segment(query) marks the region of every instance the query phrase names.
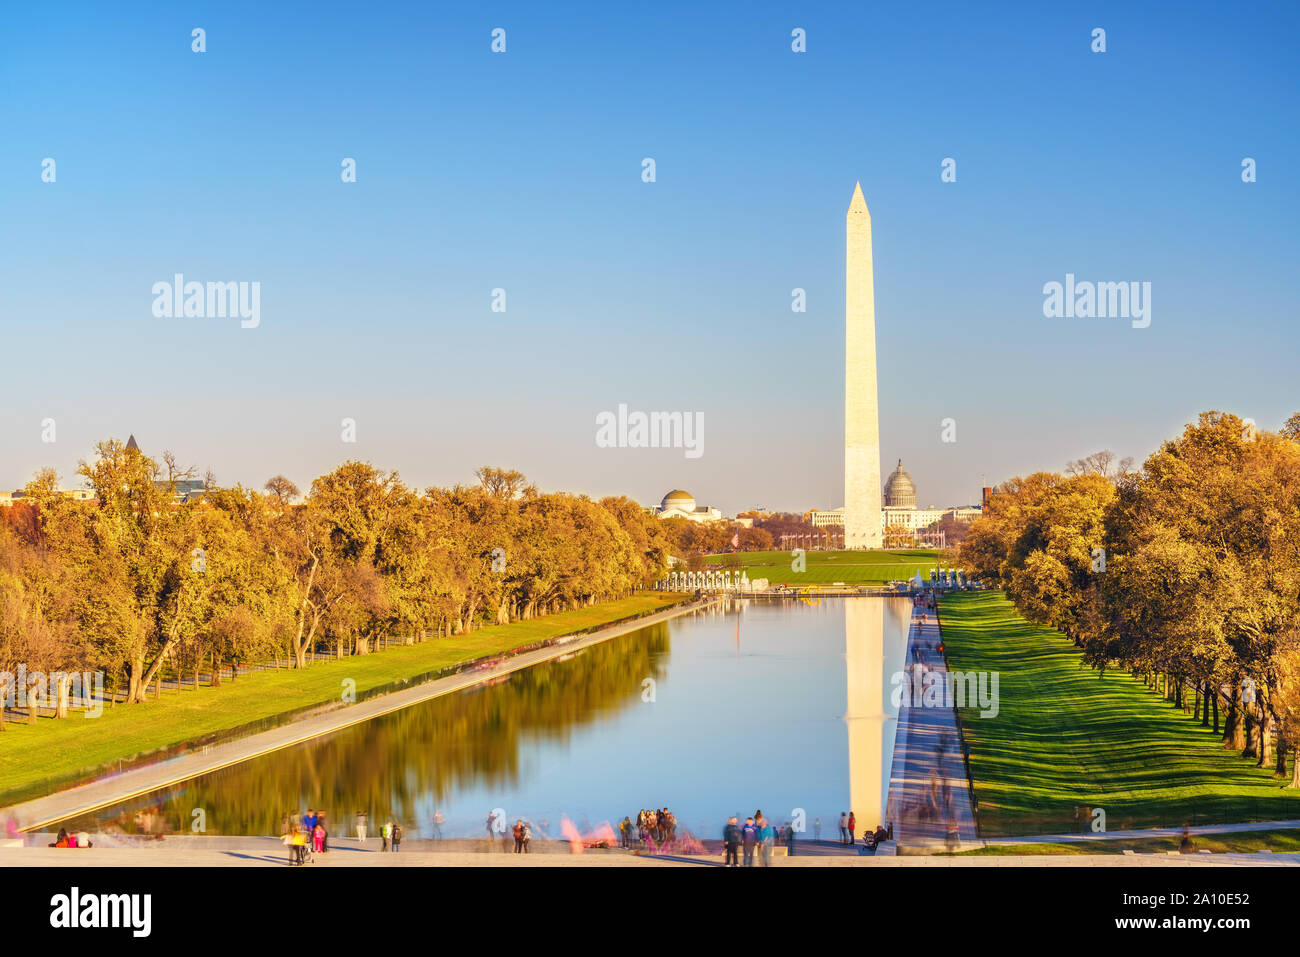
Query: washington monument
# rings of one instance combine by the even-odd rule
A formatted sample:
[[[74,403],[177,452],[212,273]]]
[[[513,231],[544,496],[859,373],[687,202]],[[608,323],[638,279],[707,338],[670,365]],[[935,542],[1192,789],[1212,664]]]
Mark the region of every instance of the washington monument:
[[[880,468],[878,399],[876,361],[871,219],[859,182],[855,187],[846,219],[846,326],[844,530],[846,548],[879,548],[884,544],[881,523],[882,494]]]

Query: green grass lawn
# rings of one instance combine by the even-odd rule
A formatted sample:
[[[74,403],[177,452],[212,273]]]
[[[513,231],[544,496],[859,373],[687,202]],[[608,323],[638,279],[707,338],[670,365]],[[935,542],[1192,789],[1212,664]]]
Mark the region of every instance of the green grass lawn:
[[[1284,789],[1272,772],[1221,747],[1220,738],[1123,671],[1101,674],[1085,665],[1072,644],[1055,630],[1027,623],[1000,592],[968,592],[945,596],[940,604],[943,637],[952,671],[1000,672],[999,713],[995,718],[981,718],[977,709],[961,709],[982,834],[986,837],[1079,831],[1075,808],[1104,808],[1107,830],[1271,820],[1300,819],[1300,791]]]
[[[870,585],[911,578],[918,570],[927,581],[930,570],[935,567],[937,551],[932,549],[879,551],[855,550],[805,551],[806,569],[803,573],[793,572],[791,551],[776,551],[722,554],[706,556],[705,560],[710,566],[726,568],[744,568],[750,578],[767,578],[771,584],[804,585],[827,585],[837,582],[853,585]]]
[[[358,701],[369,691],[480,657],[489,656],[634,616],[652,613],[687,599],[687,595],[647,592],[629,598],[507,625],[482,628],[470,634],[391,648],[373,655],[319,661],[302,670],[254,671],[222,686],[164,690],[161,698],[134,705],[118,704],[92,719],[75,712],[67,719],[40,718],[35,725],[8,721],[0,738],[0,806],[43,795],[154,753],[262,723],[269,728],[287,714],[340,700],[344,678],[355,680]]]
[[[979,856],[1121,854],[1128,849],[1140,854],[1163,853],[1179,850],[1181,837],[1156,837],[1147,838],[1082,842],[1017,845],[993,845],[968,851],[957,852],[956,856]],[[1236,833],[1192,835],[1193,851],[1205,850],[1215,853],[1253,853],[1263,850],[1269,850],[1275,853],[1300,853],[1300,829],[1279,829]]]

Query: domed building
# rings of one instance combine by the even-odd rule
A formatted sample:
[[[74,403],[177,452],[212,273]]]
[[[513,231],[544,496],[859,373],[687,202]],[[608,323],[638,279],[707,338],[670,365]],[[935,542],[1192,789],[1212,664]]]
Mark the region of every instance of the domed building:
[[[719,509],[706,506],[697,506],[694,497],[684,490],[678,489],[671,491],[664,496],[655,514],[661,519],[684,518],[691,521],[704,522],[721,520],[722,515]]]
[[[881,526],[886,532],[886,538],[897,543],[900,538],[911,541],[907,547],[942,544],[942,539],[935,539],[941,532],[925,531],[945,516],[951,516],[959,521],[969,523],[982,513],[982,506],[955,506],[944,508],[918,507],[917,489],[913,478],[903,467],[900,459],[895,469],[888,477],[883,486],[881,512]],[[845,507],[827,510],[814,509],[805,514],[805,520],[817,527],[845,526]]]
[[[915,532],[939,520],[946,510],[933,508],[918,508],[916,487],[911,475],[902,467],[901,458],[896,468],[890,475],[885,483],[883,495],[882,520],[885,529],[900,527],[909,532]]]
[[[916,487],[910,474],[903,469],[900,459],[896,468],[887,479],[884,490],[884,507],[889,508],[916,508],[917,502]]]

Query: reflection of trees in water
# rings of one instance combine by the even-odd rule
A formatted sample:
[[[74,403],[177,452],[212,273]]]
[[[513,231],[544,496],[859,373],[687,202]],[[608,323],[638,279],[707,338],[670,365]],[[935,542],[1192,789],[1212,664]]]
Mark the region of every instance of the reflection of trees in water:
[[[669,649],[669,628],[662,622],[626,636],[582,649],[571,659],[544,663],[510,675],[508,680],[425,702],[297,746],[247,761],[75,822],[79,826],[136,832],[189,833],[193,808],[204,808],[208,834],[279,834],[286,813],[324,807],[333,836],[353,835],[355,814],[363,810],[370,816],[370,835],[376,835],[380,819],[391,813],[403,823],[411,837],[426,822],[415,820],[417,802],[442,802],[462,787],[512,785],[517,781],[522,750],[530,738],[566,742],[576,729],[640,700],[644,678],[660,680]],[[139,812],[152,807],[158,810],[152,829]]]

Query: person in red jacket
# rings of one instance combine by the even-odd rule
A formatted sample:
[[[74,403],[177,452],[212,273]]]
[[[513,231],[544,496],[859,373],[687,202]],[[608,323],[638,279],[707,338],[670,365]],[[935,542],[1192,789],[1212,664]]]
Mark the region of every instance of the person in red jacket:
[[[847,826],[849,834],[849,843],[851,844],[855,843],[855,837],[856,819],[854,814],[851,810],[849,813]]]

